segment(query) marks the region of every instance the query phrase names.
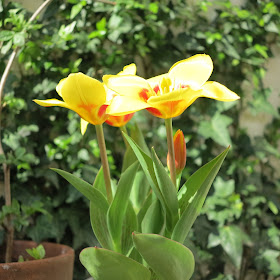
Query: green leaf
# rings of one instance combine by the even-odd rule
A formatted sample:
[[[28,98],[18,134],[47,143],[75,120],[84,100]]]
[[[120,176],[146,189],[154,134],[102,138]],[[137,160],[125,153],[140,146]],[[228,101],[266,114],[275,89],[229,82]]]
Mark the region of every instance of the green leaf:
[[[104,249],[98,248],[87,248],[83,250],[80,254],[80,261],[95,280],[107,280],[111,279],[118,280],[150,280],[150,271],[145,267],[141,264],[133,260],[118,253]]]
[[[121,252],[125,255],[127,255],[132,250],[133,246],[132,234],[133,232],[138,230],[138,224],[137,217],[131,203],[129,202],[127,207],[123,223],[122,222],[122,227],[121,246]]]
[[[72,7],[70,15],[70,18],[71,20],[77,16],[81,11],[83,7],[84,5],[85,7],[86,1],[82,1]]]
[[[4,30],[0,32],[0,41],[8,41],[13,38],[14,34],[14,32],[12,31],[6,30]]]
[[[164,211],[159,200],[155,200],[150,206],[147,211],[142,221],[141,226],[142,233],[154,233],[163,234],[165,229],[165,223],[166,225]]]
[[[142,208],[143,204],[144,204],[148,194],[150,187],[147,180],[143,170],[139,170],[141,171],[138,171],[135,177],[131,192],[130,198],[134,209],[136,212],[137,214]]]
[[[172,240],[159,235],[153,234],[133,234],[133,240],[136,248],[142,256],[147,263],[152,269],[160,280],[186,280],[190,279],[194,271],[195,264],[193,254],[188,248],[181,244]]]
[[[179,204],[181,216],[175,227],[172,235],[172,239],[177,241],[183,243],[186,237],[201,209],[205,200],[212,183],[216,176],[228,152],[229,146],[226,150],[213,160],[206,164],[193,174],[183,186],[178,194],[179,200]]]
[[[21,32],[22,33],[16,33],[13,38],[14,45],[16,46],[20,46],[20,47],[24,46],[25,42],[25,34]]]
[[[226,147],[231,144],[231,140],[228,129],[227,127],[232,123],[232,119],[225,115],[220,114],[216,113],[210,122],[206,121],[202,121],[199,126],[198,132],[204,137],[206,138],[210,138],[217,143],[225,147]]]
[[[237,268],[240,269],[242,256],[243,252],[243,242],[245,238],[245,234],[239,227],[232,225],[230,226],[225,226],[219,229],[220,243],[224,250]]]
[[[27,253],[32,257],[37,260],[42,259],[45,257],[45,250],[42,244],[41,244],[35,248],[30,249],[26,249]]]
[[[146,176],[148,180],[148,181],[156,195],[163,205],[164,205],[164,201],[160,190],[157,181],[155,173],[153,166],[153,162],[151,158],[137,145],[133,139],[124,133],[123,134],[130,146],[134,152]]]
[[[138,146],[148,155],[150,154],[150,152],[148,148],[141,130],[139,128],[136,124],[130,129],[131,133],[131,137]],[[137,160],[137,159],[134,152],[130,146],[126,149],[126,150],[123,161],[123,165],[122,170],[123,171],[134,162]]]
[[[152,158],[155,172],[158,184],[161,191],[167,216],[166,219],[167,228],[172,232],[173,228],[177,222],[179,217],[178,210],[179,209],[177,197],[177,190],[159,159],[156,154],[153,148],[152,151]]]
[[[106,199],[102,193],[97,189],[93,187],[93,186],[79,178],[65,171],[58,169],[52,168],[52,169],[64,178],[71,184],[86,197],[97,207],[102,211],[105,213],[106,212],[107,212],[108,207],[108,203]]]
[[[107,218],[110,232],[113,240],[118,249],[120,247],[121,231],[124,218],[126,210],[127,210],[127,206],[129,202],[130,193],[132,188],[134,179],[138,168],[138,163],[134,163],[134,164],[127,168],[121,175],[120,180],[117,187],[116,193],[114,197],[111,205],[109,209]]]
[[[101,245],[104,248],[109,249],[113,249],[113,245],[110,233],[108,228],[107,221],[107,214],[109,207],[108,203],[107,206],[107,210],[105,211],[97,206],[92,202],[90,202],[90,219],[92,228],[95,235],[98,241]],[[103,173],[103,169],[101,168],[96,177],[93,186],[96,190],[97,189],[103,193],[104,197],[106,196],[105,182],[104,179]]]

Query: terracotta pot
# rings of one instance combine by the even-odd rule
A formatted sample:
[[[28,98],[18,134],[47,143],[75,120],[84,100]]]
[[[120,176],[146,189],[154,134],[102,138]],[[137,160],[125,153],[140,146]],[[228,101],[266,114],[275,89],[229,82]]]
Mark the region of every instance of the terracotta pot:
[[[43,242],[42,245],[44,246],[46,253],[46,257],[41,260],[31,260],[32,258],[26,253],[25,249],[29,248],[33,248],[38,246],[38,244],[32,241],[14,241],[14,245],[12,258],[16,262],[8,263],[0,263],[0,279],[3,280],[72,280],[73,276],[74,254],[74,250],[68,246],[54,243]],[[19,255],[22,255],[26,260],[27,258],[31,261],[17,262]],[[0,250],[0,255],[2,254],[4,250]]]

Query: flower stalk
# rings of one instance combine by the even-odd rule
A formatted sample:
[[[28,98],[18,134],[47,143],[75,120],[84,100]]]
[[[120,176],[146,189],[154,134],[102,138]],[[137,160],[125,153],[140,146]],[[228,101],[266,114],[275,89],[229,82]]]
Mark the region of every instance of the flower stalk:
[[[173,140],[173,135],[172,122],[172,118],[167,118],[169,119],[165,119],[165,123],[167,136],[167,141],[169,157],[169,162],[170,176],[175,188],[176,188],[176,169],[175,158],[175,154]]]
[[[107,196],[107,201],[108,199],[109,205],[111,203],[113,198],[112,195],[111,182],[110,175],[110,171],[108,161],[104,136],[102,124],[100,125],[95,125],[98,143],[100,151],[101,162],[103,167],[104,178]]]

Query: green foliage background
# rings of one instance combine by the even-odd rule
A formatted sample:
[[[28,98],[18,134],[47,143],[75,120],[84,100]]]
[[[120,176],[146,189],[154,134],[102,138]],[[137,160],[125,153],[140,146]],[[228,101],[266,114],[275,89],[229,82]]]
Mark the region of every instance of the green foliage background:
[[[72,245],[78,254],[83,247],[97,245],[90,226],[88,212],[88,202],[71,186],[48,168],[60,168],[77,175],[92,183],[100,166],[98,149],[94,128],[90,126],[85,136],[81,136],[79,128],[79,117],[74,113],[58,107],[46,109],[35,104],[32,99],[56,98],[55,85],[70,73],[80,71],[99,79],[105,74],[117,74],[125,64],[136,62],[139,76],[149,77],[166,72],[177,61],[198,53],[208,53],[214,61],[214,71],[211,79],[224,84],[241,96],[241,101],[225,103],[204,99],[198,100],[179,117],[174,120],[174,129],[181,128],[186,136],[188,154],[187,167],[183,175],[185,179],[203,164],[209,161],[230,144],[231,150],[204,206],[203,213],[198,218],[186,243],[194,252],[196,260],[196,270],[193,279],[245,279],[245,276],[260,279],[268,275],[274,279],[280,275],[279,265],[280,249],[280,187],[278,170],[271,162],[280,158],[279,146],[280,132],[279,112],[268,101],[271,91],[263,82],[266,72],[265,63],[272,55],[271,45],[279,43],[280,19],[280,1],[245,1],[242,7],[235,6],[229,1],[187,1],[179,0],[141,1],[124,0],[110,1],[77,0],[53,1],[36,23],[27,24],[30,14],[17,3],[0,0],[0,34],[1,54],[0,69],[3,74],[6,62],[13,48],[20,46],[18,60],[9,76],[4,92],[2,119],[2,139],[6,157],[0,159],[12,165],[12,195],[14,199],[12,208],[3,207],[0,213],[0,223],[9,211],[15,214],[16,237],[39,241],[48,240]],[[144,112],[138,112],[127,127],[137,122],[141,128],[150,147],[155,145],[157,153],[165,160],[166,152],[164,122]],[[118,176],[125,148],[119,131],[115,128],[104,125],[112,174]],[[262,113],[272,115],[272,122],[266,126],[262,138],[250,137],[240,121],[240,114],[246,110],[255,115]],[[86,275],[77,258],[75,270],[75,279],[84,279]],[[0,225],[0,244],[4,239],[4,232]],[[0,203],[5,203],[2,195]]]

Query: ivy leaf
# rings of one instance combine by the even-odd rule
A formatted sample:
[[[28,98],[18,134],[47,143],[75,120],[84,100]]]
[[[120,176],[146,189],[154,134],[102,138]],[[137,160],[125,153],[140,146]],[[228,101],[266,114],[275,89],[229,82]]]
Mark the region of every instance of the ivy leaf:
[[[232,123],[232,119],[224,115],[218,113],[213,116],[210,122],[206,121],[202,121],[199,126],[198,131],[199,135],[200,134],[207,139],[207,138],[211,138],[212,140],[225,147],[231,145],[231,139],[229,133],[228,126]]]
[[[239,227],[232,225],[230,226],[226,226],[219,228],[220,243],[224,250],[230,258],[235,266],[239,269],[240,269],[242,256],[243,252],[243,243],[245,239],[245,234]]]

